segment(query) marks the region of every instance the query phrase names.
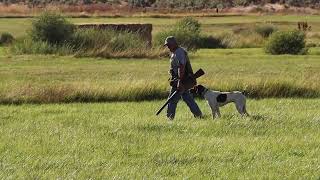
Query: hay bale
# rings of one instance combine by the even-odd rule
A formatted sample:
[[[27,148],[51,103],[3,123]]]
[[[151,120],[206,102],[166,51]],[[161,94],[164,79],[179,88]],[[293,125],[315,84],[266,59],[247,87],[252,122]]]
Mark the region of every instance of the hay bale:
[[[85,29],[90,28],[102,30],[108,30],[123,31],[127,32],[136,33],[140,36],[142,40],[146,41],[149,47],[153,46],[152,45],[152,24],[81,24],[77,25],[78,28]]]

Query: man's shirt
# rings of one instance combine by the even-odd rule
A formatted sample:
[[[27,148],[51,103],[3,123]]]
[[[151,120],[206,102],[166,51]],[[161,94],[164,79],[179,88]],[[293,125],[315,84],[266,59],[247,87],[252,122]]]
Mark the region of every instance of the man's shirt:
[[[184,48],[178,47],[175,52],[172,53],[170,59],[171,68],[170,71],[172,78],[178,78],[178,69],[180,66],[181,65],[186,65],[187,61],[187,54],[185,50],[183,49]]]

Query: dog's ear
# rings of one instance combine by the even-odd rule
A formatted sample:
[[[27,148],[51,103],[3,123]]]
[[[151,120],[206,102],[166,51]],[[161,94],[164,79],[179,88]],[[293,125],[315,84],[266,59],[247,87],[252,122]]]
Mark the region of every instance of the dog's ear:
[[[197,94],[202,95],[203,91],[204,93],[205,87],[201,85],[197,85],[197,92],[196,90]]]

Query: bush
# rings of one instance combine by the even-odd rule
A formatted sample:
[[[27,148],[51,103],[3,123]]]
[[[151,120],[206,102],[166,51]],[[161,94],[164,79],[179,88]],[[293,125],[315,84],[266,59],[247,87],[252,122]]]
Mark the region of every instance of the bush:
[[[217,48],[225,48],[225,47],[222,43],[221,39],[213,37],[214,36],[201,36],[199,39],[198,43],[198,47],[201,48],[206,48],[210,49]]]
[[[30,32],[31,38],[35,41],[42,41],[47,42],[51,44],[60,44],[70,39],[74,31],[74,25],[68,22],[64,17],[57,14],[47,12],[43,14],[38,18],[32,22],[32,28]]]
[[[276,55],[281,54],[306,54],[308,50],[306,47],[305,36],[304,32],[299,31],[295,30],[293,31],[280,31],[275,33],[271,35],[265,47],[265,51],[268,53]]]
[[[167,31],[161,32],[155,35],[154,40],[155,45],[157,46],[161,46],[163,45],[166,38],[166,37],[170,36],[174,36],[176,39],[179,45],[189,50],[196,50],[198,47],[199,37],[200,39],[199,35],[193,33],[189,31],[182,31],[174,29],[174,30]]]
[[[0,35],[0,44],[5,44],[3,45],[10,44],[14,41],[14,37],[9,33],[5,33],[7,32],[3,33]]]
[[[138,34],[127,32],[121,32],[110,30],[82,29],[76,29],[73,25],[68,22],[61,16],[50,13],[44,13],[34,23],[30,32],[30,36],[18,41],[11,49],[12,52],[18,54],[54,54],[65,55],[69,54],[79,56],[108,57],[148,57],[152,58],[161,56],[164,53],[159,49],[152,49],[147,47],[147,43],[141,39],[141,38]]]
[[[175,24],[175,29],[184,31],[188,31],[198,34],[200,34],[201,29],[199,28],[201,28],[201,24],[195,19],[191,17],[188,17],[184,18],[177,22],[176,26]]]
[[[155,35],[154,40],[155,45],[158,46],[162,46],[164,43],[165,38],[169,36],[174,36],[176,39],[179,45],[188,49],[189,50],[195,50],[200,47],[199,46],[200,36],[200,23],[196,20],[192,18],[188,17],[189,18],[184,18],[181,20],[177,22],[173,28],[166,31],[161,32]]]
[[[232,32],[235,34],[250,34],[250,29],[247,27],[239,26],[234,27],[232,28]]]
[[[271,25],[262,25],[255,27],[255,32],[259,34],[263,37],[267,38],[268,37],[273,33],[278,30],[277,29],[275,26],[274,26],[270,24]]]

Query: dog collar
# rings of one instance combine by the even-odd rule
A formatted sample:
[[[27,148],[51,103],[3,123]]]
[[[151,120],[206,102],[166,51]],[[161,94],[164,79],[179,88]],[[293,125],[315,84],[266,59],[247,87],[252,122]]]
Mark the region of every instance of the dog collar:
[[[207,92],[210,90],[206,88],[205,89],[202,94],[203,97],[206,93]]]

